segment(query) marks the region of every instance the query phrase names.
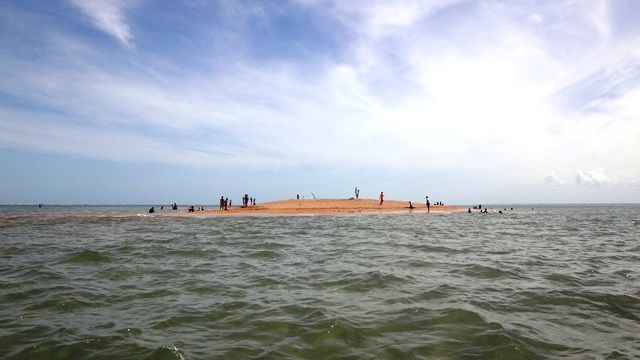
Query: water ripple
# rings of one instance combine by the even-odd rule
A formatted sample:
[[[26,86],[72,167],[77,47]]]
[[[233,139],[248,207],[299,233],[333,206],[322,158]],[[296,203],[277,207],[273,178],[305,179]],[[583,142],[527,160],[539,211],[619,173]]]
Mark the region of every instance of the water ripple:
[[[472,214],[360,214],[341,216],[298,216],[202,218],[172,217],[170,212],[144,216],[146,207],[53,207],[42,210],[18,207],[0,207],[0,358],[17,359],[46,358],[98,359],[103,358],[160,359],[234,358],[320,359],[329,358],[397,359],[414,358],[502,358],[506,359],[583,358],[640,358],[640,342],[635,334],[640,327],[639,206],[601,207],[518,207],[499,216]]]

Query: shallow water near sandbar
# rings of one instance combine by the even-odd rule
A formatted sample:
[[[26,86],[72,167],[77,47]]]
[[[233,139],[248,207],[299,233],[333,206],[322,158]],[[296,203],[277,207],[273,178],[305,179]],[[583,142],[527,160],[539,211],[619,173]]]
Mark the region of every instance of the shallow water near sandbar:
[[[175,217],[143,215],[148,207],[0,207],[0,358],[109,359],[113,358],[148,359],[253,358],[290,359],[389,358],[501,358],[505,359],[568,358],[640,358],[640,206],[623,206],[565,206],[517,207],[502,214],[367,214],[332,216],[215,217],[211,218]]]

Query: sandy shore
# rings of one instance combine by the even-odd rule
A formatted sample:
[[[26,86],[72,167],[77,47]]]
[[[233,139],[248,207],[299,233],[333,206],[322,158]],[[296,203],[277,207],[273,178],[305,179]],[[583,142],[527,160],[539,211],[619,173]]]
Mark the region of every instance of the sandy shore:
[[[261,203],[254,206],[250,206],[246,208],[234,207],[226,211],[217,209],[213,210],[197,211],[193,213],[184,213],[182,214],[196,215],[209,214],[214,215],[245,214],[249,215],[254,214],[319,214],[342,213],[374,213],[397,212],[427,212],[427,208],[424,203],[418,204],[413,202],[414,210],[409,209],[409,201],[385,200],[381,206],[378,200],[368,199],[309,199],[293,200],[285,200]],[[460,207],[447,205],[445,206],[439,206],[431,205],[430,212],[454,212],[466,210]]]

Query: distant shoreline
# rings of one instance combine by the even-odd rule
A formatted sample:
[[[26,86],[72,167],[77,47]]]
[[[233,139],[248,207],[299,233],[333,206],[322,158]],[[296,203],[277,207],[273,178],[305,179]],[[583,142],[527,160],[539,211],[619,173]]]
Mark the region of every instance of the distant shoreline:
[[[282,214],[291,215],[299,214],[303,215],[345,213],[386,213],[409,212],[418,212],[425,213],[428,211],[427,206],[423,203],[412,203],[413,209],[409,208],[409,201],[386,200],[380,205],[379,200],[369,199],[293,199],[261,203],[253,206],[243,207],[236,206],[227,210],[209,209],[204,211],[186,212],[181,211],[179,215],[218,215],[222,216],[235,214],[236,215]],[[430,212],[439,213],[455,212],[464,211],[462,207],[450,205],[430,205]]]

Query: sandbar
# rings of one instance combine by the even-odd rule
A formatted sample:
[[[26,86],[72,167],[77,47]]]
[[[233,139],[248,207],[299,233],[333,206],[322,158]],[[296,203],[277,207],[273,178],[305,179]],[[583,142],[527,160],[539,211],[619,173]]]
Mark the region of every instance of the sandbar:
[[[234,214],[238,215],[283,214],[295,214],[306,215],[321,214],[344,213],[383,213],[406,212],[427,212],[427,206],[423,203],[413,203],[414,209],[409,209],[409,201],[385,200],[381,205],[378,200],[370,199],[292,199],[290,200],[281,200],[262,203],[252,206],[245,207],[235,206],[226,210],[212,209],[207,209],[190,213],[180,213],[191,215],[230,215]],[[457,212],[466,210],[458,206],[448,205],[432,205],[430,207],[430,212],[437,213]]]

